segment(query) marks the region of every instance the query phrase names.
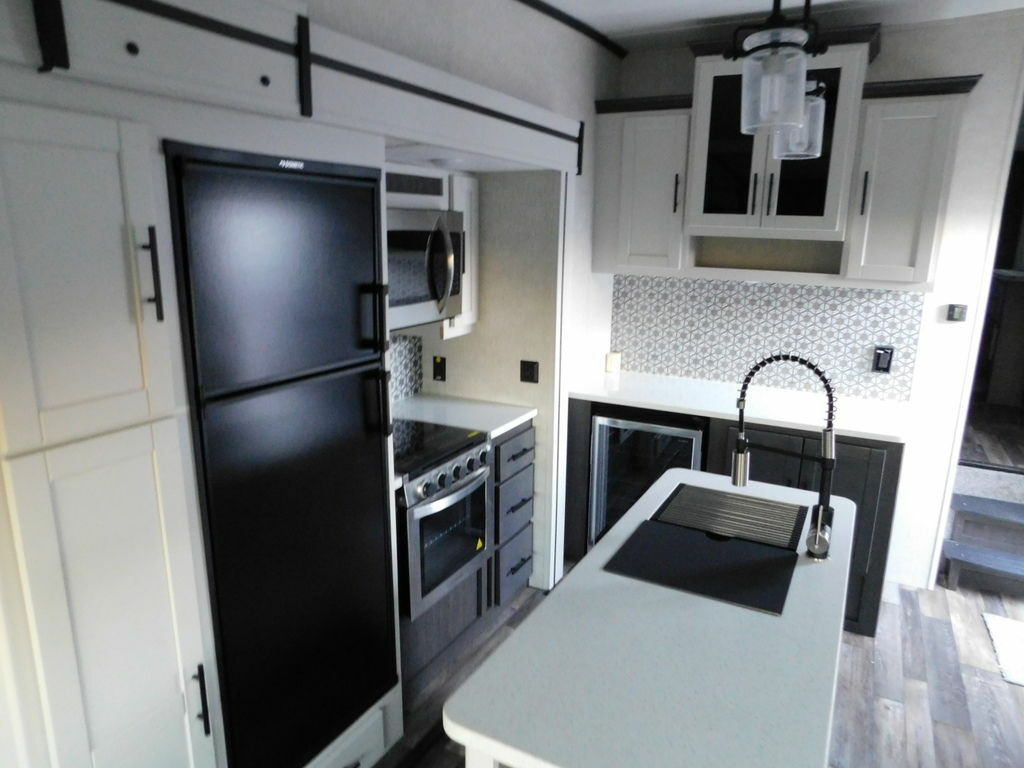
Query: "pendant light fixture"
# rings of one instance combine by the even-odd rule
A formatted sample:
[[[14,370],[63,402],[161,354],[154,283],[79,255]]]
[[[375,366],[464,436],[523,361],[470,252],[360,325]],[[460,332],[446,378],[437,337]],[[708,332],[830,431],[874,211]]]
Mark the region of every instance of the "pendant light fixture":
[[[796,160],[815,159],[821,157],[824,131],[825,113],[826,107],[824,97],[826,84],[816,81],[807,81],[804,99],[804,122],[802,126],[785,126],[774,131],[772,138],[774,160]]]
[[[741,117],[741,132],[748,135],[803,127],[805,120],[805,92],[808,55],[818,55],[828,48],[818,40],[818,25],[810,16],[811,0],[805,0],[803,16],[800,20],[789,20],[781,13],[781,0],[773,0],[772,12],[762,24],[740,26],[734,31],[732,45],[725,55],[733,59],[743,58]]]

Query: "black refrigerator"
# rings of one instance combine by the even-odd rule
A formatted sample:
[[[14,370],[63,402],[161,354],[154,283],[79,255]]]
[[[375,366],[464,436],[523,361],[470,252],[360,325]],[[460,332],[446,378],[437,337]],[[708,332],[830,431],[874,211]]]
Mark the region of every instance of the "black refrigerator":
[[[386,290],[382,284],[379,170],[233,152],[165,142],[175,235],[176,266],[218,667],[228,763],[237,768],[298,768],[303,767],[398,682],[394,622],[387,443],[390,426],[387,379],[383,368],[386,328]]]

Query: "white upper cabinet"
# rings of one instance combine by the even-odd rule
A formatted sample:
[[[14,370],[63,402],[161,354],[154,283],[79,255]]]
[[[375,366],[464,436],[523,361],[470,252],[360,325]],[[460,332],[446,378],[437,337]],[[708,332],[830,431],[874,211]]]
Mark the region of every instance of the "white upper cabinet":
[[[154,223],[151,166],[154,157],[145,128],[141,125],[0,102],[0,426],[0,451],[13,454],[143,421],[172,409],[174,399],[166,323],[159,320],[153,299],[160,288],[149,246],[170,251],[170,239],[150,241],[150,228]],[[165,289],[162,302],[169,306],[175,296]],[[164,289],[173,274],[165,267]]]
[[[126,768],[134,765],[155,768],[212,768],[215,762],[213,741],[204,731],[202,694],[194,675],[203,657],[178,423],[169,419],[13,459],[5,468],[15,541],[25,594],[50,761],[40,758],[31,764],[68,768]]]
[[[844,254],[845,277],[892,282],[923,283],[930,281],[951,175],[962,102],[958,95],[881,101],[865,104],[858,169],[853,180],[850,208],[849,235]]]
[[[819,159],[778,161],[773,158],[770,135],[747,136],[740,132],[742,61],[732,61],[719,57],[704,57],[697,60],[693,112],[694,128],[690,141],[691,170],[687,188],[686,227],[688,235],[751,237],[786,239],[844,240],[850,174],[867,54],[867,45],[834,46],[826,53],[808,60],[808,78],[825,84],[826,120],[822,155]]]
[[[598,120],[598,161],[595,202],[595,271],[640,274],[678,274],[683,261],[683,198],[686,179],[686,148],[690,118],[685,113],[660,113],[653,114],[601,115]]]

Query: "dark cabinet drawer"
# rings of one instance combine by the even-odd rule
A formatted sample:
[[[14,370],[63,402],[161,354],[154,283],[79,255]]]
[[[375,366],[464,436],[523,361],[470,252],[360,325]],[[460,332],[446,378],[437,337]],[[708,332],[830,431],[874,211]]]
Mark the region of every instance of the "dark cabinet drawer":
[[[522,589],[526,586],[532,573],[533,561],[533,526],[530,524],[498,549],[495,560],[496,577],[495,600],[498,605],[506,604]]]
[[[534,468],[532,464],[524,470],[508,479],[497,488],[496,513],[497,519],[496,530],[496,543],[501,544],[520,530],[532,518],[534,489]]]
[[[532,464],[534,459],[535,429],[531,427],[525,431],[501,444],[496,448],[496,481],[500,483],[511,477],[528,465]]]

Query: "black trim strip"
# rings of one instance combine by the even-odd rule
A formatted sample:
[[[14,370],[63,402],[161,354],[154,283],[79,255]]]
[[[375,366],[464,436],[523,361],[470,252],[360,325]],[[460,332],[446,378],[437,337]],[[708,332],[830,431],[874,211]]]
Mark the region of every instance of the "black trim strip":
[[[971,92],[981,78],[981,74],[973,75],[894,81],[869,82],[864,85],[863,98],[888,98],[935,95],[962,94]]]
[[[585,123],[581,120],[577,142],[577,176],[582,175],[583,171],[584,134],[585,127]]]
[[[321,54],[312,53],[312,63],[322,67],[384,85],[400,90],[498,119],[576,143],[578,137],[526,120],[446,94],[340,61]]]
[[[628,55],[629,51],[586,23],[570,15],[559,9],[539,0],[517,0],[521,3],[568,26],[593,40],[621,59]]]
[[[636,112],[675,109],[692,109],[693,98],[691,94],[679,94],[666,96],[627,98],[621,98],[598,100],[595,103],[597,114],[625,112]]]
[[[292,55],[296,55],[296,45],[292,42],[281,40],[174,6],[153,0],[107,0],[107,1],[200,29],[281,53]]]
[[[37,38],[40,48],[42,61],[38,71],[43,73],[51,71],[55,68],[68,69],[70,65],[68,48],[64,18],[61,0],[32,0],[36,28]]]
[[[1010,474],[1024,475],[1024,468],[1015,466],[1001,465],[987,462],[961,459],[958,463],[961,466],[989,470],[1004,472]]]
[[[308,17],[300,15],[297,18],[297,41],[296,48],[298,63],[298,90],[300,105],[300,114],[305,117],[312,117],[313,113],[312,88],[312,56],[310,42],[310,25]]]

